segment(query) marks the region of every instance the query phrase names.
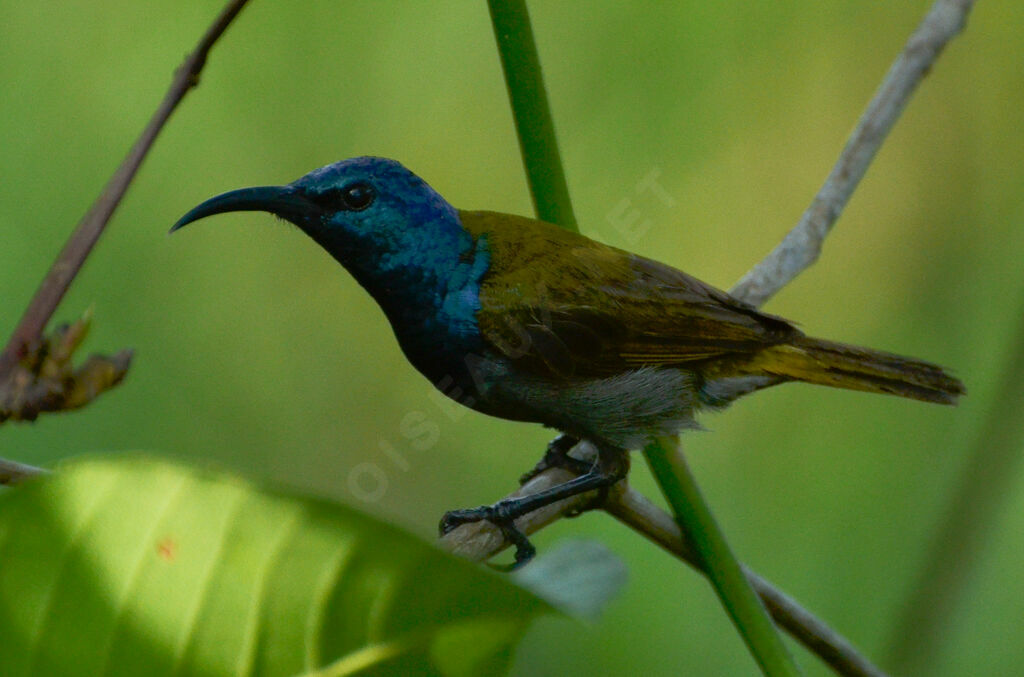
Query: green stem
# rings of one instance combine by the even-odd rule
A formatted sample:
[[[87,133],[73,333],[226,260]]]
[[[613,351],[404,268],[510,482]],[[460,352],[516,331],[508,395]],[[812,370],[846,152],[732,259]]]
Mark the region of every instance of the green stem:
[[[536,47],[525,0],[487,0],[513,112],[520,147],[537,218],[573,231],[578,230],[562,165]]]
[[[538,218],[574,231],[577,227],[568,192],[525,0],[487,0],[512,107],[529,186]],[[704,569],[752,653],[766,675],[800,675],[799,670],[783,643],[774,625],[729,548],[683,459],[675,440],[648,446],[645,451],[648,461],[684,532],[694,543],[704,564]]]
[[[667,438],[645,446],[644,453],[649,465],[673,511],[680,528],[697,550],[703,563],[703,567],[730,616],[765,675],[799,675],[800,671],[786,647],[760,599],[753,590],[740,564],[734,556],[701,493],[679,447],[678,440]]]

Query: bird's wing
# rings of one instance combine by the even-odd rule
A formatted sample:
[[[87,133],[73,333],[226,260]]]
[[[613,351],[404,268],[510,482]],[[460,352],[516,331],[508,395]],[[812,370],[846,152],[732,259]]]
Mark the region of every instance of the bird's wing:
[[[521,365],[538,372],[560,375],[599,376],[643,366],[682,365],[729,356],[741,357],[799,336],[801,332],[783,319],[763,313],[717,289],[664,264],[619,250],[540,221],[490,212],[461,212],[463,224],[475,237],[486,236],[491,262],[481,284],[478,320],[485,341]]]

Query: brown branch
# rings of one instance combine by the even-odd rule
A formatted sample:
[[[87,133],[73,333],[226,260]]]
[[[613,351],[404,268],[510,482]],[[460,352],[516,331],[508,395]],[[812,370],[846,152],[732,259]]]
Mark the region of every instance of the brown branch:
[[[754,305],[760,305],[818,259],[822,244],[906,104],[947,43],[963,29],[974,0],[937,0],[905,45],[860,120],[827,180],[797,225],[767,257],[740,280],[730,293]],[[749,579],[776,622],[841,675],[879,676],[884,674],[834,630],[753,571],[746,569]],[[683,541],[679,530],[670,516],[623,483],[610,493],[603,510],[700,570],[694,549]],[[486,560],[509,546],[497,528],[484,522],[461,526],[440,539],[445,547],[476,561]],[[515,521],[520,530],[528,535],[555,521],[587,507],[594,495],[584,495],[566,499]],[[564,470],[549,469],[534,478],[509,497],[531,494],[570,479],[575,476]]]
[[[829,665],[839,674],[881,677],[885,674],[858,652],[855,647],[823,621],[804,608],[792,598],[748,567],[744,567],[744,572],[775,622]],[[629,487],[610,498],[603,508],[618,520],[686,562],[701,573],[705,574],[695,548],[683,538],[681,530],[670,515],[653,504],[646,497]]]
[[[198,84],[198,76],[204,65],[210,49],[249,0],[231,0],[203,36],[197,46],[175,73],[171,86],[146,127],[91,208],[76,227],[34,296],[0,357],[0,383],[7,378],[21,359],[27,356],[32,346],[39,343],[45,328],[67,290],[102,233],[157,136],[178,104],[189,90]]]

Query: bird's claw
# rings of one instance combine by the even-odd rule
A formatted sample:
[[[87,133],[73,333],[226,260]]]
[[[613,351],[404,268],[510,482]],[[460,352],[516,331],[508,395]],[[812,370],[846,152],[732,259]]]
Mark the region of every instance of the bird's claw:
[[[580,463],[583,467],[578,476],[568,481],[525,496],[507,498],[492,505],[469,509],[449,511],[442,517],[439,527],[441,534],[445,535],[463,524],[482,521],[488,521],[500,529],[506,541],[516,546],[515,563],[505,570],[521,567],[534,556],[536,551],[525,535],[515,524],[515,519],[564,499],[590,491],[598,491],[596,498],[581,509],[574,511],[574,515],[601,505],[607,500],[609,487],[626,476],[628,469],[628,457],[623,449],[598,447],[598,456],[591,465],[568,456],[567,452],[579,441],[567,435],[562,435],[550,444],[545,458],[534,472],[543,471],[542,465],[547,462],[556,461],[564,465],[567,461]]]
[[[490,506],[481,506],[477,508],[463,509],[448,511],[442,516],[439,526],[439,531],[442,536],[447,534],[464,524],[482,521],[490,522],[500,530],[505,540],[514,545],[516,549],[513,563],[509,565],[490,565],[494,568],[504,571],[511,571],[522,566],[531,560],[536,554],[536,549],[528,539],[524,533],[515,526],[514,517],[506,512],[504,502],[500,502]]]

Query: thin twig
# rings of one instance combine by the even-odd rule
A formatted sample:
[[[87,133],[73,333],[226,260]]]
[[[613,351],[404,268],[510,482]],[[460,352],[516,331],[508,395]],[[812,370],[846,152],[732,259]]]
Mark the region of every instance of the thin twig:
[[[842,636],[834,631],[828,624],[805,609],[791,597],[748,567],[743,567],[746,576],[776,622],[841,675],[859,675],[867,677],[884,677],[884,673],[861,654]],[[670,516],[637,491],[627,487],[623,491],[612,494],[603,509],[621,522],[703,573],[698,554],[692,544],[683,538],[680,528]]]
[[[211,48],[249,0],[231,0],[201,38],[196,48],[176,71],[171,86],[146,127],[91,208],[76,227],[34,296],[0,357],[0,381],[4,380],[31,345],[38,341],[61,300],[104,230],[160,131],[188,90],[198,84],[198,78]]]
[[[908,40],[902,52],[893,64],[846,144],[829,176],[798,223],[774,250],[751,270],[730,290],[731,294],[755,306],[760,306],[796,276],[815,262],[820,255],[823,242],[891,129],[919,84],[949,41],[962,31],[974,0],[937,0],[918,27]]]
[[[4,459],[0,459],[0,485],[12,485],[48,472],[41,468]]]

